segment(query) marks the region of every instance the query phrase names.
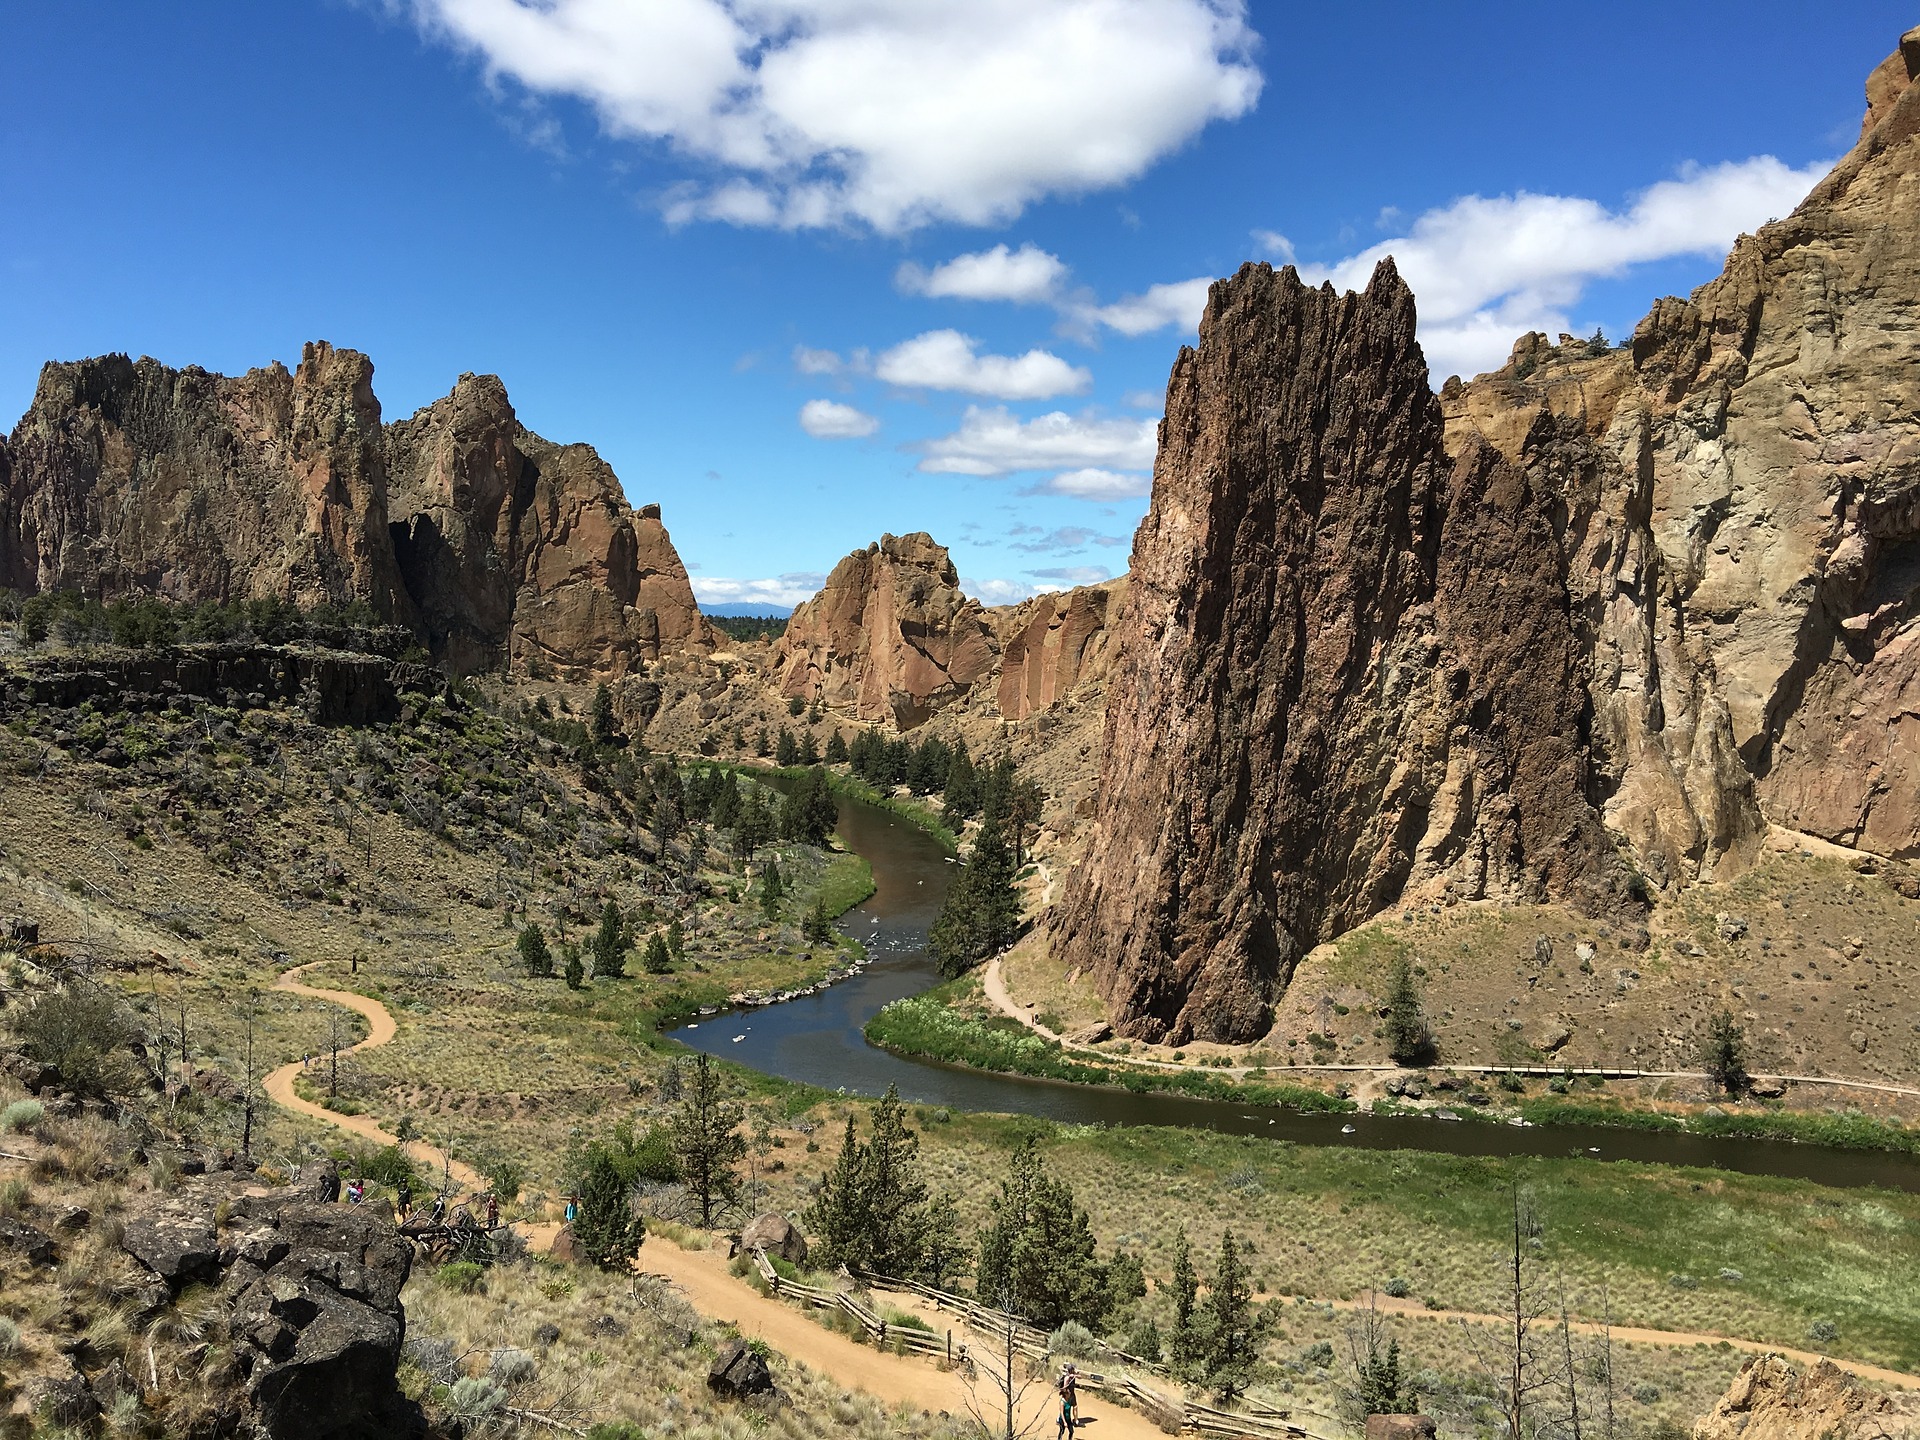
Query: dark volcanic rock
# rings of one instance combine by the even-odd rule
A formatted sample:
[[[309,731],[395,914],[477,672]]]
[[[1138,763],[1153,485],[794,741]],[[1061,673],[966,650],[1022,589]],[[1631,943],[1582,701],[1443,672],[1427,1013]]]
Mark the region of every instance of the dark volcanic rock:
[[[1053,923],[1064,962],[1087,967],[1104,989],[1121,1033],[1171,1041],[1256,1038],[1304,949],[1382,909],[1415,883],[1450,885],[1460,894],[1566,899],[1591,910],[1617,905],[1625,881],[1585,793],[1585,662],[1572,638],[1562,562],[1544,500],[1490,447],[1449,462],[1442,414],[1416,341],[1413,299],[1389,260],[1362,295],[1306,288],[1292,271],[1251,265],[1212,289],[1198,349],[1182,350],[1170,384],[1151,509],[1136,535],[1128,602],[1119,625],[1094,833]]]
[[[44,1267],[53,1265],[57,1259],[57,1250],[51,1238],[36,1228],[24,1222],[8,1217],[0,1216],[0,1249],[22,1256],[31,1266]]]
[[[735,1340],[723,1347],[709,1367],[708,1386],[716,1392],[735,1399],[774,1391],[774,1383],[765,1361],[743,1341]]]

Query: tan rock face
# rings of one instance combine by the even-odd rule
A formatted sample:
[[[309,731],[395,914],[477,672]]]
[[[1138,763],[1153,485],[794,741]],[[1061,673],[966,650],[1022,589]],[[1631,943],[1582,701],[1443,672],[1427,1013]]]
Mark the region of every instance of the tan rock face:
[[[826,703],[868,722],[891,721],[904,731],[923,723],[935,710],[961,697],[993,672],[997,658],[993,632],[979,603],[961,593],[948,552],[924,532],[898,537],[890,536],[841,560],[818,595],[796,609],[773,656],[782,694]]]
[[[1598,359],[1527,336],[1504,371],[1445,393],[1452,447],[1482,435],[1562,498],[1573,605],[1593,661],[1594,746],[1610,825],[1630,841],[1655,882],[1684,881],[1744,861],[1764,819],[1890,856],[1920,855],[1920,679],[1914,635],[1920,616],[1920,377],[1911,339],[1920,285],[1920,30],[1870,78],[1868,126],[1859,145],[1790,217],[1739,241],[1722,275],[1686,301],[1662,300],[1639,326],[1630,349]]]
[[[1305,288],[1292,271],[1250,265],[1212,290],[1198,349],[1182,351],[1170,384],[1151,507],[1136,536],[1125,615],[1118,628],[1093,834],[1052,924],[1065,960],[1096,976],[1124,1033],[1152,1039],[1249,1039],[1262,1032],[1300,954],[1423,882],[1448,883],[1464,894],[1567,898],[1591,910],[1620,906],[1626,882],[1586,794],[1585,657],[1576,641],[1548,500],[1490,444],[1476,443],[1452,464],[1414,330],[1413,299],[1389,262],[1361,296]]]
[[[621,674],[664,653],[711,650],[715,644],[655,507],[629,511],[616,476],[588,446],[554,446],[520,426],[498,378],[463,376],[450,395],[406,420],[383,427],[366,356],[313,343],[292,375],[277,365],[232,378],[118,357],[45,367],[34,405],[0,453],[0,583],[28,591],[76,587],[105,597],[144,592],[183,601],[283,597],[301,604],[366,600],[385,618],[416,628],[451,669],[470,671],[537,657],[572,673]]]
[[[294,374],[278,364],[233,378],[118,356],[44,367],[33,406],[9,439],[8,498],[0,507],[0,581],[28,590],[84,589],[88,594],[152,593],[180,600],[284,597],[306,605],[364,599],[389,617],[410,622],[413,611],[388,544],[384,445],[369,363],[359,354],[310,343]]]
[[[1124,602],[1125,578],[1057,594],[1043,594],[1018,605],[991,612],[999,655],[1000,675],[996,698],[999,715],[1016,722],[1045,710],[1069,696],[1079,685],[1105,676],[1110,654],[1110,621]]]
[[[1909,1399],[1868,1392],[1830,1361],[1822,1360],[1803,1374],[1780,1355],[1761,1355],[1748,1359],[1722,1399],[1692,1427],[1693,1440],[1884,1440],[1920,1434],[1920,1417]]]

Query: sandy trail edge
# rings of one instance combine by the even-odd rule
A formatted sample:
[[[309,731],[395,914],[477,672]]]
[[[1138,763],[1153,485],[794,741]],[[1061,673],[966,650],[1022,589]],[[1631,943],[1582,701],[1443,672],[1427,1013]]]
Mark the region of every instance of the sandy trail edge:
[[[687,1251],[656,1237],[643,1249],[638,1268],[661,1275],[680,1287],[703,1315],[737,1324],[742,1332],[846,1385],[864,1390],[887,1403],[965,1415],[968,1393],[959,1375],[939,1372],[931,1363],[876,1351],[829,1330],[795,1307],[761,1294],[729,1273],[717,1251]],[[1866,1363],[1730,1336],[1615,1326],[1611,1334],[1622,1343],[1683,1346],[1730,1345],[1743,1352],[1779,1354],[1808,1366],[1825,1357],[1855,1376],[1899,1388],[1920,1389],[1920,1377]],[[283,972],[274,988],[347,1006],[368,1019],[370,1033],[348,1052],[377,1048],[392,1041],[397,1027],[391,1014],[379,1001],[351,992],[313,988],[297,981],[310,964]],[[342,1115],[296,1096],[292,1087],[301,1062],[293,1062],[270,1073],[262,1083],[270,1098],[287,1108],[383,1144],[401,1143],[369,1117]],[[1094,1433],[1145,1439],[1162,1433],[1136,1413],[1103,1404],[1092,1396]],[[1429,1310],[1412,1302],[1381,1295],[1374,1298],[1379,1309],[1396,1317],[1499,1325],[1503,1318],[1474,1312]],[[422,1140],[403,1146],[410,1157],[437,1170],[444,1166],[457,1182],[476,1191],[486,1184],[476,1172]],[[550,1248],[557,1224],[526,1226],[537,1250]],[[1010,1006],[994,962],[987,974],[989,994]],[[1367,1299],[1323,1302],[1339,1310],[1364,1309]],[[1038,1411],[1051,1410],[1045,1387],[1035,1385]],[[1602,1326],[1574,1321],[1577,1333],[1598,1334]],[[981,1391],[992,1390],[991,1382],[982,1380]]]

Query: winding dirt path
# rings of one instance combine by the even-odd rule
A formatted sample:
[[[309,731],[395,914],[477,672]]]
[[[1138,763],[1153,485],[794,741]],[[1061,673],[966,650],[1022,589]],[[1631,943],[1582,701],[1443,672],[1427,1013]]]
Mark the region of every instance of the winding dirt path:
[[[958,1373],[942,1373],[924,1359],[897,1356],[851,1341],[790,1304],[762,1294],[728,1272],[726,1259],[717,1249],[685,1250],[656,1236],[642,1249],[637,1268],[659,1275],[682,1290],[703,1316],[732,1323],[747,1337],[763,1339],[771,1348],[848,1386],[861,1389],[888,1404],[966,1415],[972,1393]],[[1920,1377],[1873,1365],[1730,1336],[1614,1326],[1611,1335],[1621,1343],[1675,1346],[1715,1346],[1724,1343],[1748,1353],[1776,1353],[1808,1366],[1825,1357],[1856,1376],[1899,1388],[1920,1389]],[[402,1143],[369,1117],[341,1115],[297,1096],[292,1085],[303,1064],[294,1061],[268,1074],[262,1084],[269,1097],[284,1107],[384,1145]],[[368,1020],[370,1033],[347,1053],[377,1048],[391,1042],[398,1027],[382,1003],[357,993],[311,987],[298,980],[309,964],[282,973],[274,988],[348,1007]],[[1083,1423],[1091,1423],[1094,1439],[1153,1440],[1162,1433],[1141,1415],[1088,1397],[1083,1398]],[[1429,1310],[1412,1301],[1379,1295],[1371,1297],[1379,1310],[1397,1317],[1495,1325],[1506,1323],[1498,1316],[1473,1312]],[[412,1141],[401,1147],[416,1161],[446,1173],[471,1191],[485,1189],[484,1177],[425,1141]],[[1051,1412],[1051,1396],[1044,1386],[1036,1385],[1026,1394],[1024,1411],[1043,1418]],[[554,1221],[524,1227],[536,1251],[549,1249],[560,1226]],[[1010,1007],[995,961],[986,974],[988,992]],[[1349,1311],[1366,1308],[1368,1296],[1356,1300],[1314,1302]],[[975,1403],[991,1403],[998,1393],[983,1377]],[[1602,1326],[1574,1321],[1575,1331],[1597,1335]]]
[[[447,1176],[469,1191],[485,1190],[486,1180],[476,1172],[425,1141],[404,1142],[365,1115],[343,1115],[300,1097],[294,1090],[294,1080],[303,1070],[302,1062],[292,1062],[269,1073],[262,1082],[266,1095],[282,1107],[340,1128],[381,1145],[398,1145],[413,1160]],[[274,989],[331,1002],[355,1011],[369,1022],[369,1034],[344,1053],[350,1054],[386,1046],[394,1037],[398,1028],[390,1012],[380,1002],[353,992],[316,988],[300,982],[297,977],[321,961],[283,971],[276,981]]]

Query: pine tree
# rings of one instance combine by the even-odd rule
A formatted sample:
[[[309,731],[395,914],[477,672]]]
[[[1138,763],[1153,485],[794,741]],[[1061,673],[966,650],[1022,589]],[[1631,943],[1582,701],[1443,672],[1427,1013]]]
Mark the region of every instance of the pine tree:
[[[819,899],[807,913],[803,921],[803,935],[807,943],[814,945],[829,944],[834,938],[833,919],[824,899]]]
[[[946,813],[955,821],[965,821],[978,813],[980,802],[979,780],[964,741],[959,741],[954,748],[944,784],[944,797]]]
[[[656,931],[649,939],[644,955],[644,966],[649,974],[665,974],[671,971],[673,957],[667,940]]]
[[[593,696],[590,713],[590,731],[595,744],[610,745],[619,733],[610,688],[603,682],[597,686]]]
[[[624,978],[626,952],[631,942],[625,930],[622,915],[615,901],[609,897],[603,907],[600,924],[590,943],[595,978]]]
[[[906,1124],[904,1107],[893,1085],[873,1110],[871,1135],[864,1158],[865,1205],[868,1213],[867,1268],[884,1275],[910,1278],[922,1268],[926,1241],[928,1189],[919,1174],[918,1137]]]
[[[770,920],[777,915],[785,889],[784,883],[777,862],[770,858],[763,869],[761,877],[760,898],[763,915]]]
[[[983,821],[968,855],[968,863],[950,887],[928,936],[927,951],[947,976],[958,975],[1006,947],[1017,935],[1019,924],[1019,897],[1015,887],[1012,855],[998,821],[991,815]]]
[[[864,1238],[868,1229],[865,1195],[863,1152],[857,1138],[853,1113],[847,1115],[842,1147],[833,1169],[824,1178],[813,1203],[803,1215],[804,1227],[814,1237],[810,1253],[817,1265],[860,1264],[864,1253]]]
[[[847,745],[842,733],[836,730],[827,742],[824,755],[825,762],[830,765],[848,763],[849,757]]]
[[[589,1153],[584,1172],[578,1179],[579,1211],[573,1226],[573,1238],[583,1254],[596,1265],[609,1270],[623,1270],[633,1261],[647,1236],[644,1221],[631,1210],[630,1188],[611,1155],[603,1148],[595,1146]]]
[[[709,808],[709,819],[716,829],[734,830],[739,817],[741,801],[737,782],[729,772],[721,772],[720,781]]]
[[[1729,1012],[1722,1011],[1710,1023],[1702,1054],[1702,1065],[1709,1078],[1729,1095],[1738,1096],[1748,1088],[1751,1082],[1746,1067],[1746,1045],[1744,1032]]]
[[[1205,1346],[1197,1325],[1197,1302],[1198,1278],[1192,1263],[1190,1243],[1183,1228],[1176,1237],[1171,1278],[1169,1284],[1173,1307],[1173,1325],[1169,1340],[1169,1355],[1176,1369],[1188,1369],[1202,1359]]]
[[[1071,1318],[1092,1328],[1105,1312],[1106,1276],[1095,1255],[1095,1244],[1087,1214],[1075,1206],[1071,1187],[1045,1173],[1035,1143],[1030,1139],[1014,1154],[1008,1175],[992,1205],[992,1218],[981,1233],[976,1270],[976,1292],[987,1304],[1006,1305],[1049,1331]]]
[[[671,920],[668,927],[666,939],[667,947],[672,959],[677,962],[685,959],[685,937],[681,919],[676,915]]]
[[[755,753],[757,757],[766,758],[771,752],[767,729],[764,724],[757,728],[755,739]]]
[[[1216,1389],[1229,1399],[1246,1389],[1257,1354],[1255,1319],[1252,1308],[1252,1287],[1242,1248],[1237,1245],[1231,1230],[1224,1233],[1219,1260],[1209,1291],[1210,1331],[1207,1366],[1209,1379]]]
[[[1425,1064],[1433,1058],[1434,1047],[1421,998],[1409,960],[1402,955],[1394,960],[1386,1003],[1385,1036],[1390,1057],[1403,1066]]]
[[[791,839],[823,847],[831,839],[838,821],[837,807],[833,797],[830,780],[824,767],[814,764],[787,798],[784,828]]]
[[[817,742],[811,730],[804,730],[799,734],[797,755],[798,763],[804,766],[813,766],[818,764],[821,758]]]
[[[530,978],[551,978],[554,973],[553,959],[543,933],[538,925],[530,922],[518,934],[516,944],[524,969]]]
[[[578,946],[569,942],[564,947],[564,962],[563,971],[565,982],[569,989],[578,990],[583,988],[585,980],[585,972]]]
[[[701,1203],[702,1225],[711,1228],[716,1207],[737,1201],[740,1183],[733,1167],[746,1153],[745,1139],[736,1132],[745,1114],[742,1105],[724,1099],[721,1074],[713,1067],[710,1056],[698,1054],[682,1105],[670,1123],[673,1146],[687,1190]]]
[[[793,734],[789,728],[782,726],[779,731],[774,753],[775,764],[782,768],[788,768],[797,764],[799,755],[798,745]]]

